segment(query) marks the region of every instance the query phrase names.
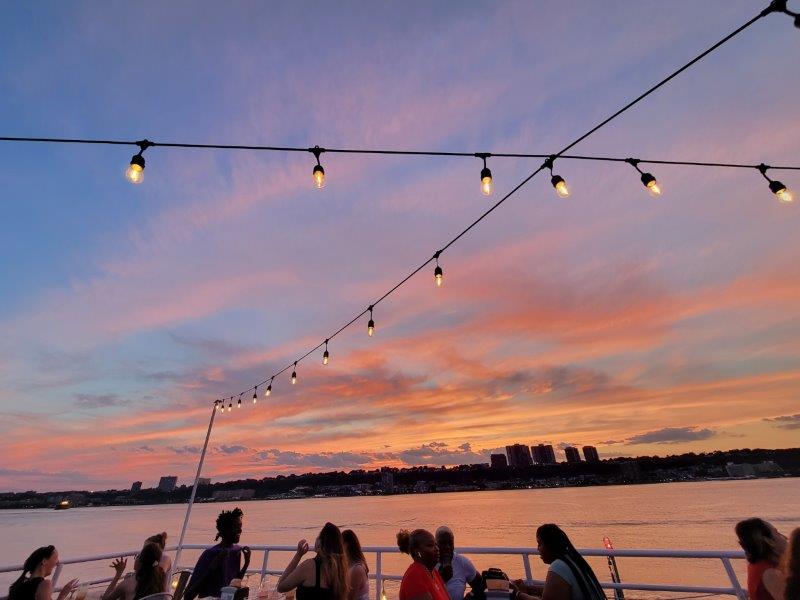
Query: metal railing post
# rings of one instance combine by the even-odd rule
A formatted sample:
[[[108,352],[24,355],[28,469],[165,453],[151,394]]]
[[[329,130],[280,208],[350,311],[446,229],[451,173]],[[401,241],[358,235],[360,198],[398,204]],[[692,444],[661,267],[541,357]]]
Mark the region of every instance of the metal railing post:
[[[530,581],[533,579],[531,566],[530,563],[530,555],[526,553],[527,554],[523,554],[523,560],[526,578],[526,581]]]
[[[57,564],[56,568],[52,577],[51,584],[54,590],[56,586],[63,567],[64,566],[60,563],[58,564]]]
[[[376,585],[376,594],[375,596],[376,600],[381,600],[381,592],[383,583],[382,576],[382,555],[381,551],[376,551],[376,575],[375,579]]]
[[[269,555],[270,552],[269,549],[265,549],[264,553],[264,557],[262,563],[261,572],[261,581],[263,582],[266,575],[267,568]]]
[[[747,595],[740,585],[738,578],[733,568],[729,558],[723,557],[721,560],[732,585],[736,593],[737,598],[740,600],[747,600]]]

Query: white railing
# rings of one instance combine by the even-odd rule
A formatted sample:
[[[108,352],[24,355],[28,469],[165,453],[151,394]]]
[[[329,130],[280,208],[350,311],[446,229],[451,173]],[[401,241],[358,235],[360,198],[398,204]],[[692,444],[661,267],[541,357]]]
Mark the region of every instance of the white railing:
[[[747,595],[741,586],[731,561],[744,559],[743,551],[694,551],[649,549],[613,550],[592,548],[578,550],[583,556],[626,558],[719,559],[730,582],[730,587],[724,587],[626,582],[621,583],[603,582],[603,588],[614,590],[628,590],[734,596],[739,600],[747,600]],[[542,584],[543,580],[534,580],[529,557],[538,555],[537,548],[501,547],[458,547],[459,552],[465,554],[520,556],[525,574],[525,578],[529,583]],[[386,573],[382,571],[383,554],[398,554],[398,548],[389,546],[364,546],[363,551],[368,554],[376,554],[375,571],[368,576],[375,581],[375,599],[380,600],[384,581],[401,581],[403,575],[399,573]],[[269,569],[270,552],[296,552],[296,545],[250,545],[253,553],[264,552],[260,569],[248,569],[247,574],[260,574],[262,578],[267,575],[280,575],[284,569]],[[54,590],[64,566],[109,560],[118,557],[133,557],[138,551],[130,551],[61,560],[52,577]],[[20,572],[22,565],[0,567],[0,573]],[[211,545],[185,544],[183,550],[204,550]],[[92,586],[108,583],[112,578],[105,578],[85,582]],[[185,567],[174,565],[175,571]],[[177,547],[169,547],[167,551],[174,551]]]

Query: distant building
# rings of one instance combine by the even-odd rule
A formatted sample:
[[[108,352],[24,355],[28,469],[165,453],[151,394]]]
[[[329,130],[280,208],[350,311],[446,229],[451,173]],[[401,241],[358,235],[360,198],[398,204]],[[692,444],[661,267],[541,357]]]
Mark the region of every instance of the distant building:
[[[532,466],[532,459],[529,448],[528,446],[521,444],[516,444],[512,445],[506,446],[506,451],[508,459],[508,465],[513,468],[523,468]]]
[[[630,460],[632,461],[623,461],[618,463],[622,477],[630,481],[635,481],[641,478],[641,469],[639,463],[636,461]]]
[[[581,462],[580,453],[578,449],[571,446],[569,446],[564,448],[567,463],[577,463]]]
[[[393,494],[395,490],[394,483],[394,473],[389,469],[384,466],[381,470],[381,489],[383,493],[388,494]]]
[[[141,481],[137,481],[133,483],[131,487],[131,493],[134,494],[140,492],[142,488],[142,483]]]
[[[199,478],[198,481],[198,486],[211,485],[211,478]]]
[[[539,444],[536,446],[532,446],[531,450],[533,457],[533,462],[539,465],[556,464],[555,452],[552,445]]]
[[[491,454],[490,458],[491,464],[491,468],[495,469],[498,468],[505,468],[509,465],[505,454]]]
[[[743,464],[737,464],[732,462],[726,463],[726,470],[729,477],[738,478],[755,477],[755,470],[752,464],[745,463]]]
[[[761,476],[778,475],[784,473],[784,470],[775,462],[770,460],[755,464],[754,468],[756,475]]]
[[[598,453],[596,447],[592,446],[585,446],[581,449],[583,449],[584,459],[588,462],[600,462],[599,454]]]
[[[255,490],[251,489],[234,489],[232,490],[219,490],[214,492],[212,496],[214,500],[223,501],[246,500],[252,499],[255,494]]]
[[[177,482],[177,476],[161,476],[158,486],[158,490],[162,492],[170,492],[174,490],[176,486]]]
[[[428,483],[422,480],[418,480],[415,484],[413,490],[414,488],[414,493],[427,493],[430,491],[430,487]]]

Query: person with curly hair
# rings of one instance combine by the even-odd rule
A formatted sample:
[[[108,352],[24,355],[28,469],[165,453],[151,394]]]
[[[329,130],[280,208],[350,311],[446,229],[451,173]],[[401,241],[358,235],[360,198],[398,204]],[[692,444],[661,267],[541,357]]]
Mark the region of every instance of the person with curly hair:
[[[401,552],[411,555],[413,561],[404,574],[400,587],[399,600],[450,600],[445,583],[435,567],[439,561],[439,551],[434,536],[429,531],[422,529],[417,529],[413,531],[404,530],[398,531],[397,538],[398,547]]]
[[[229,511],[222,511],[218,516],[216,522],[217,533],[215,540],[219,539],[220,543],[204,551],[199,558],[194,569],[184,594],[184,600],[193,600],[197,597],[220,596],[222,587],[228,586],[233,579],[242,578],[249,567],[251,553],[249,547],[239,545],[243,524],[242,520],[243,512],[239,507]],[[244,565],[240,563],[244,556]]]

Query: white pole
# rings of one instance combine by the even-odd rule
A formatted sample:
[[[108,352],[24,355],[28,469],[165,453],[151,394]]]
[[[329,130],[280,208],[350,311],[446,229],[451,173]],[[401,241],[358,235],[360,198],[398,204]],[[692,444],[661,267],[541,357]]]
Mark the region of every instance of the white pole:
[[[212,412],[204,444],[199,461],[196,475],[193,487],[189,501],[178,544],[172,570],[179,568],[179,561],[187,528],[196,494],[203,465],[218,405],[216,401],[212,407]]]

